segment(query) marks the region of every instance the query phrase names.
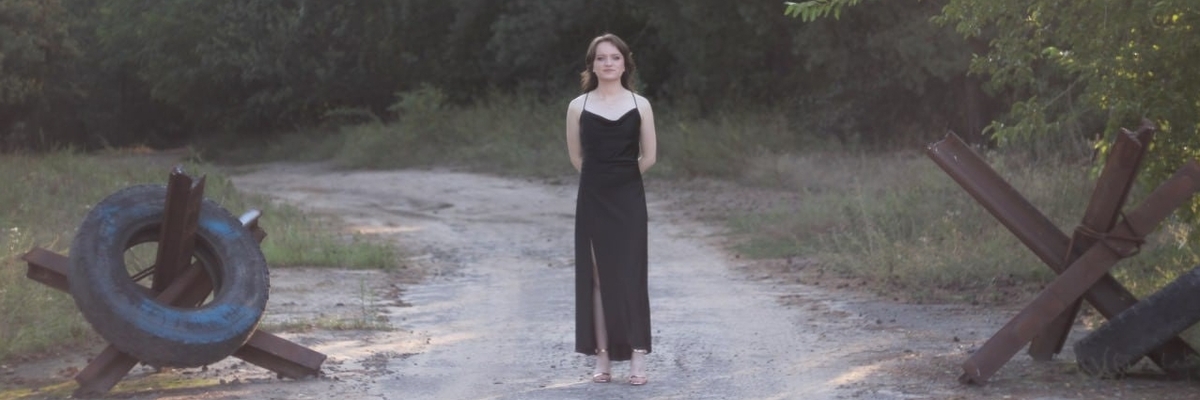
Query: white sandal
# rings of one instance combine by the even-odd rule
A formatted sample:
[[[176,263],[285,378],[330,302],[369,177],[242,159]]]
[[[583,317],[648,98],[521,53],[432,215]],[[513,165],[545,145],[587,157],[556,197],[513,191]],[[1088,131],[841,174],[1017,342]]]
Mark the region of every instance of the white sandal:
[[[633,386],[639,386],[644,385],[648,383],[648,378],[643,371],[643,375],[640,376],[631,374],[628,378],[629,384]],[[638,353],[643,355],[647,354],[647,351],[643,349],[634,349],[633,352]]]
[[[608,383],[612,381],[611,372],[594,372],[592,375],[592,381],[595,383]],[[596,351],[597,357],[601,354],[607,354],[607,350],[601,349]],[[597,359],[597,364],[599,361]]]

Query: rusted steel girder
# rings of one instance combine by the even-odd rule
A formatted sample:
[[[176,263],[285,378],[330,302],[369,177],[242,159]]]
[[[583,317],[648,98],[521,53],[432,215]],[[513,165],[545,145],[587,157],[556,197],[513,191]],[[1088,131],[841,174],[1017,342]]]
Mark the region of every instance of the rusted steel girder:
[[[65,256],[39,247],[35,247],[21,257],[28,264],[26,276],[30,279],[36,281],[54,289],[64,292],[69,292],[69,287],[67,274],[69,270],[69,259]]]
[[[175,166],[169,176],[164,207],[164,219],[161,225],[151,288],[155,292],[161,293],[176,279],[191,262],[195,243],[194,236],[197,230],[198,220],[202,202],[206,177],[195,179],[184,173],[181,166]]]
[[[1070,239],[1005,181],[957,136],[950,132],[945,139],[929,146],[927,155],[1028,247],[1036,256],[1057,273],[1061,273],[1065,268],[1060,258],[1070,250]],[[1083,296],[1101,314],[1109,320],[1137,302],[1136,298],[1110,275],[1104,274]],[[1150,354],[1149,358],[1170,375],[1183,376],[1187,372],[1176,367],[1184,364],[1190,358],[1200,356],[1190,345],[1178,338],[1173,338]]]
[[[1126,201],[1130,190],[1135,180],[1143,158],[1155,133],[1155,129],[1151,122],[1146,119],[1136,133],[1123,129],[1118,135],[1113,147],[1098,178],[1080,226],[1074,232],[1071,239],[1071,248],[1060,265],[1064,266],[1069,265],[1098,240],[1097,234],[1109,232],[1118,220],[1119,213]],[[1028,353],[1034,360],[1047,361],[1060,352],[1073,325],[1080,306],[1081,300],[1076,300],[1068,309],[1052,321],[1045,331],[1036,336],[1029,346]]]
[[[963,363],[964,374],[958,379],[965,383],[983,383],[1038,333],[1043,332],[1048,323],[1064,311],[1094,284],[1107,274],[1107,270],[1121,259],[1135,254],[1144,236],[1150,232],[1163,220],[1200,190],[1200,163],[1191,161],[1178,170],[1174,175],[1156,189],[1136,208],[1125,216],[1124,220],[1107,233],[1100,243],[1090,248],[1044,289],[1040,292],[1038,296],[985,343]]]
[[[283,377],[298,379],[318,375],[320,371],[320,366],[328,356],[262,330],[256,330],[250,337],[245,345],[240,348],[232,355],[241,359],[274,372]]]
[[[928,146],[926,154],[969,194],[1007,228],[1041,260],[1057,272],[1061,272],[1063,267],[1060,263],[1069,250],[1069,239],[1052,221],[1039,211],[997,173],[977,154],[955,134],[950,133],[944,139]]]

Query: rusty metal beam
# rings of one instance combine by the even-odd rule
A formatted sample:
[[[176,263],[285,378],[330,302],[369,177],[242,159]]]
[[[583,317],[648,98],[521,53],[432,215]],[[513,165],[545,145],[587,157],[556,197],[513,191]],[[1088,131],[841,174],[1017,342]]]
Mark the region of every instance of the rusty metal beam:
[[[1135,180],[1143,158],[1155,133],[1154,125],[1147,119],[1136,133],[1121,129],[1097,181],[1080,226],[1074,232],[1071,241],[1072,247],[1060,265],[1069,265],[1081,254],[1096,243],[1095,233],[1102,233],[1110,231],[1118,219],[1119,213],[1126,201],[1130,190]],[[1030,344],[1028,352],[1034,360],[1045,361],[1050,360],[1054,355],[1060,353],[1074,323],[1081,301],[1077,300],[1067,310],[1052,321],[1044,332],[1036,336]]]
[[[52,288],[65,292],[69,292],[69,287],[67,275],[69,270],[69,258],[54,252],[39,247],[35,247],[21,257],[23,261],[27,261],[27,278],[34,280]]]
[[[198,226],[198,220],[203,200],[205,177],[195,179],[184,173],[181,166],[175,166],[169,176],[164,207],[164,218],[159,230],[159,238],[154,269],[154,276],[151,288],[156,292],[162,292],[176,279],[191,262],[195,243],[194,236]]]
[[[233,355],[246,361],[275,372],[284,377],[298,379],[319,375],[320,366],[328,356],[324,354],[294,343],[270,333],[257,329],[251,336],[246,344],[237,350]]]
[[[122,352],[111,345],[107,345],[96,358],[92,359],[86,367],[74,377],[79,386],[73,393],[71,397],[80,398],[102,396],[108,392],[138,363],[137,359]]]
[[[1061,260],[1069,249],[1069,238],[1048,218],[1040,212],[998,174],[977,154],[955,134],[950,133],[943,140],[930,145],[925,153],[979,203],[1007,228],[1041,260],[1056,271],[1062,271]]]
[[[155,298],[156,300],[176,307],[191,308],[201,304],[213,290],[212,282],[201,263],[195,262],[184,269],[178,278],[179,284],[173,284]]]
[[[257,209],[251,209],[239,216],[239,220],[246,228],[250,230],[253,237],[257,242],[261,243],[267,236],[266,231],[260,227],[259,222],[262,215],[261,211]]]
[[[1096,232],[1108,232],[1117,224],[1119,211],[1123,208],[1134,182],[1142,161],[1155,134],[1155,127],[1148,121],[1144,121],[1142,126],[1135,132],[1121,129],[1099,178],[1082,220],[1082,225]],[[1096,242],[1092,237],[1086,237],[1091,243]]]
[[[1136,208],[1125,216],[1124,221],[1113,228],[1101,244],[1092,247],[1081,256],[1053,281],[1029,304],[967,359],[962,366],[964,373],[959,379],[965,383],[983,383],[1038,333],[1044,331],[1048,323],[1064,311],[1096,282],[1101,279],[1116,262],[1135,253],[1140,240],[1200,189],[1200,163],[1191,161],[1178,170],[1174,175],[1156,189]]]
[[[945,139],[929,146],[926,154],[958,183],[978,202],[1033,251],[1047,265],[1057,273],[1061,273],[1065,266],[1059,262],[1061,256],[1071,250],[1069,246],[1070,239],[1005,181],[977,154],[951,132]],[[1110,319],[1135,304],[1138,299],[1109,274],[1105,274],[1087,292],[1084,297],[1103,316]],[[1187,372],[1176,367],[1185,364],[1187,360],[1200,356],[1188,343],[1175,337],[1149,355],[1152,361],[1170,375],[1183,377]]]

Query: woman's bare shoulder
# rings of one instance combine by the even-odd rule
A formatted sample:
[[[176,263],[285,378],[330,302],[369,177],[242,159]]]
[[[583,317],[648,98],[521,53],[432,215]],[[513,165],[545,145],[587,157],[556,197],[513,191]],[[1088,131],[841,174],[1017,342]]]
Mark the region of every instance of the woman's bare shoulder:
[[[636,99],[639,106],[639,108],[644,105],[648,107],[650,106],[650,100],[640,94],[636,93],[634,93],[635,99]]]
[[[568,111],[581,111],[583,108],[586,94],[582,94],[571,100],[568,106]]]
[[[650,112],[652,109],[650,101],[646,98],[640,94],[634,93],[635,98],[637,102],[637,107],[643,112]]]

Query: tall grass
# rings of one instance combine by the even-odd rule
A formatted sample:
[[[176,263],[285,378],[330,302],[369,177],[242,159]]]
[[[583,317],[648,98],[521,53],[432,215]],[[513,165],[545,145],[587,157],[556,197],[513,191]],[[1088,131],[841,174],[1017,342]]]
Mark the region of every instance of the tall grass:
[[[844,275],[866,279],[882,290],[902,290],[906,297],[921,300],[959,300],[992,303],[1009,301],[1038,287],[1055,275],[931,161],[919,153],[901,152],[886,154],[816,154],[763,157],[745,173],[750,181],[800,192],[802,203],[736,216],[731,225],[737,230],[751,236],[739,246],[742,251],[757,257],[806,256],[816,258],[825,268]],[[1094,184],[1089,166],[1074,163],[1032,163],[1020,155],[992,153],[988,158],[995,169],[1069,236],[1081,218]],[[1185,240],[1193,227],[1180,221],[1169,222],[1148,239],[1139,256],[1122,261],[1113,273],[1137,294],[1143,297],[1200,262],[1200,245]]]
[[[17,258],[35,245],[65,253],[69,247],[73,231],[90,205],[117,188],[153,179],[149,169],[136,168],[126,162],[105,163],[65,151],[41,156],[6,155],[0,158],[0,183],[5,189],[0,192],[0,311],[0,360],[15,353],[37,352],[55,348],[64,343],[78,343],[91,337],[90,330],[79,316],[69,295],[51,289],[24,278],[24,266]]]
[[[325,216],[309,214],[292,205],[274,201],[263,195],[240,192],[235,189],[230,180],[222,176],[212,165],[197,166],[197,174],[209,172],[206,184],[206,196],[216,201],[232,212],[237,213],[254,208],[264,211],[259,224],[269,234],[260,246],[269,264],[276,267],[299,266],[324,266],[357,269],[388,269],[397,265],[397,249],[390,245],[359,234],[344,234],[337,221]]]
[[[426,88],[403,96],[394,108],[401,116],[397,122],[390,124],[366,124],[343,129],[344,144],[332,159],[336,164],[344,167],[381,169],[436,165],[453,165],[478,171],[533,176],[552,176],[570,168],[566,156],[562,127],[564,110],[530,95],[504,96],[493,94],[467,107],[447,106],[436,89]]]
[[[260,145],[222,151],[223,160],[233,162],[284,161],[328,161],[339,167],[353,169],[385,169],[439,166],[462,168],[478,172],[531,177],[558,177],[574,172],[568,160],[565,141],[566,106],[573,93],[550,99],[534,95],[490,93],[470,105],[450,105],[436,88],[427,87],[402,94],[392,109],[396,114],[394,122],[384,123],[376,121],[333,129],[303,131]],[[796,135],[801,119],[781,110],[726,110],[703,115],[689,107],[655,104],[654,110],[659,140],[659,163],[649,174],[661,177],[736,177],[756,154],[799,149],[830,148],[829,140],[812,135]]]
[[[77,226],[92,205],[121,188],[144,183],[165,183],[170,167],[179,160],[128,152],[95,156],[84,155],[69,150],[40,155],[0,154],[0,217],[0,361],[15,355],[47,351],[88,341],[94,338],[90,329],[79,315],[70,296],[24,278],[25,265],[18,258],[35,245],[66,254]],[[394,265],[396,256],[392,247],[352,238],[348,240],[337,233],[337,227],[327,222],[307,216],[290,206],[273,204],[265,198],[240,194],[217,169],[208,165],[188,163],[184,170],[193,175],[207,175],[205,195],[235,214],[252,207],[264,209],[262,222],[269,235],[263,246],[269,265],[329,265],[376,268]]]
[[[229,163],[247,163],[269,161],[329,162],[336,167],[351,169],[385,169],[438,166],[451,166],[481,172],[527,176],[555,176],[569,170],[562,129],[566,103],[557,104],[532,95],[509,95],[491,94],[468,106],[451,105],[437,88],[426,87],[402,94],[393,108],[395,120],[385,124],[378,118],[369,118],[367,122],[340,126],[335,123],[290,134],[262,143],[239,143],[238,147],[215,143],[214,159]]]

